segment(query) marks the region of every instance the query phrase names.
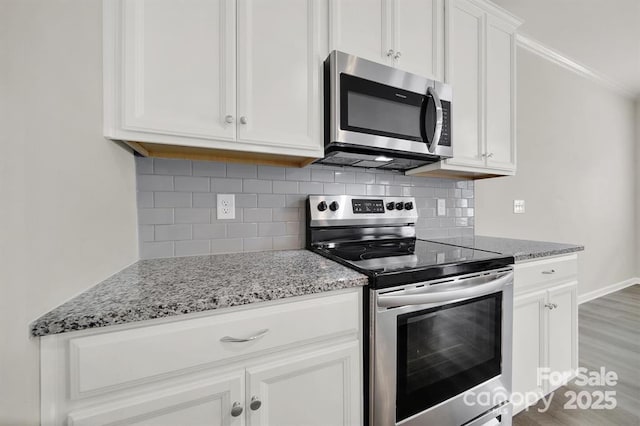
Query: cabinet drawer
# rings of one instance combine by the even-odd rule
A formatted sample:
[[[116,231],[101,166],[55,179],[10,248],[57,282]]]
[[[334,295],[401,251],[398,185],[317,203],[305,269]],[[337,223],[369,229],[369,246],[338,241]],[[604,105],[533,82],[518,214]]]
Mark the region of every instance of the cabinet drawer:
[[[263,307],[250,308],[240,311],[214,315],[210,317],[193,319],[73,339],[69,341],[71,397],[78,398],[141,383],[169,374],[218,362],[232,362],[234,357],[240,358],[310,341],[359,332],[359,302],[358,291]],[[258,338],[244,342],[222,341],[226,337],[245,339],[261,334]]]
[[[526,289],[530,289],[533,285],[537,288],[542,288],[548,283],[552,283],[561,280],[571,279],[577,277],[577,255],[570,255],[561,257],[540,260],[523,263],[515,265],[515,276],[514,283],[515,291]]]

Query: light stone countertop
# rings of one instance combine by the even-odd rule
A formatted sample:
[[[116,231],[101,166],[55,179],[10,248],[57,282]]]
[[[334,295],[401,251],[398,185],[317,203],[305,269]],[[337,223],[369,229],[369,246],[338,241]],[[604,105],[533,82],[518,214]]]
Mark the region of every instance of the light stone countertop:
[[[40,336],[185,314],[323,292],[340,289],[368,285],[368,277],[307,250],[278,251],[142,260],[126,268],[34,321],[31,325],[31,335]]]
[[[516,239],[482,236],[477,235],[473,237],[458,237],[430,239],[432,241],[499,253],[513,256],[516,263],[534,259],[567,254],[584,250],[584,246],[580,245]]]

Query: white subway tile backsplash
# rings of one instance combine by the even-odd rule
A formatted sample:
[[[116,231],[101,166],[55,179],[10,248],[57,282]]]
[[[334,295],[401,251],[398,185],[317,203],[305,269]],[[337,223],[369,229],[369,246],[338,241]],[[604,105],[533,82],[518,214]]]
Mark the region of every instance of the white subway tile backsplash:
[[[243,251],[243,238],[232,238],[230,239],[216,239],[210,241],[211,247],[211,254],[232,253],[237,253]]]
[[[281,180],[285,180],[285,169],[282,167],[264,166],[260,165],[262,166],[258,166],[258,178],[264,180],[274,180],[272,181]]]
[[[216,193],[193,193],[193,208],[216,208],[217,204],[217,200]]]
[[[272,211],[272,220],[275,222],[283,222],[294,221],[298,220],[299,212],[299,208],[273,208]]]
[[[210,244],[211,244],[209,240],[192,240],[188,241],[175,241],[175,256],[186,256],[201,255],[205,255],[210,253]]]
[[[138,191],[174,191],[174,180],[173,176],[147,175],[137,175],[137,187]]]
[[[311,181],[311,168],[285,168],[285,176],[286,180],[299,181]]]
[[[191,161],[187,160],[164,159],[162,158],[154,158],[154,174],[161,175],[170,175],[174,176],[181,175],[191,175]]]
[[[164,242],[143,242],[140,246],[140,257],[143,259],[159,258],[170,257],[174,256],[174,241],[166,241]]]
[[[237,193],[242,192],[243,188],[243,179],[225,178],[211,178],[211,191],[218,193]]]
[[[172,224],[174,219],[174,213],[173,209],[157,208],[152,209],[138,209],[138,220],[140,225],[168,224]]]
[[[258,228],[256,223],[235,223],[227,225],[227,236],[231,238],[240,238],[256,237]]]
[[[292,181],[273,181],[273,193],[278,194],[298,194],[299,189],[298,182]]]
[[[175,224],[205,224],[210,223],[211,217],[211,209],[205,208],[176,208],[174,211]]]
[[[265,208],[265,207],[272,208],[285,208],[285,195],[281,194],[258,194],[258,207]]]
[[[338,195],[345,194],[345,184],[341,183],[325,183],[323,188],[324,192],[324,194],[331,195]]]
[[[301,242],[299,236],[277,236],[273,238],[273,250],[286,250],[297,249],[304,248]]]
[[[257,194],[236,194],[236,198],[235,201],[236,207],[243,208],[253,208],[257,207]]]
[[[311,171],[311,180],[317,182],[334,182],[334,170],[328,170],[316,168],[312,168]]]
[[[175,191],[200,192],[209,192],[210,188],[210,179],[206,177],[179,176],[178,176],[174,177],[174,183]]]
[[[234,178],[257,178],[257,166],[255,165],[244,164],[228,163],[226,169],[226,176]]]
[[[272,181],[259,180],[253,179],[245,179],[243,183],[243,191],[246,193],[254,193],[258,194],[263,193],[272,193]]]
[[[153,192],[147,192],[139,191],[137,195],[137,200],[138,208],[152,208],[154,207],[153,202]]]
[[[149,174],[153,174],[153,158],[147,157],[136,156],[135,158],[136,172],[138,175]]]
[[[258,224],[258,236],[262,237],[269,236],[282,236],[286,235],[286,226],[284,222],[266,222]]]
[[[251,208],[249,209],[244,209],[244,221],[249,223],[256,222],[272,222],[272,209],[268,208]]]
[[[154,192],[154,207],[158,208],[169,207],[191,207],[192,199],[192,192]]]
[[[472,181],[459,181],[437,178],[409,177],[396,172],[316,165],[300,169],[200,161],[136,158],[138,198],[140,257],[145,258],[180,256],[203,254],[303,248],[305,243],[306,198],[310,194],[385,196],[415,196],[419,217],[416,227],[419,237],[473,236],[474,230],[474,187]],[[229,220],[219,220],[216,216],[217,193],[230,193],[236,196],[236,218]],[[446,199],[448,216],[440,217],[435,215],[436,197]]]
[[[193,238],[202,240],[204,239],[225,238],[227,234],[227,225],[218,223],[212,224],[193,224]]]
[[[245,238],[243,242],[243,251],[245,252],[264,251],[273,249],[273,241],[271,237],[262,237],[260,238]]]
[[[155,241],[169,241],[184,240],[188,240],[192,238],[192,230],[191,225],[185,224],[178,224],[174,225],[155,225]]]
[[[192,166],[193,176],[220,177],[226,177],[226,164],[224,163],[203,161],[193,161]]]

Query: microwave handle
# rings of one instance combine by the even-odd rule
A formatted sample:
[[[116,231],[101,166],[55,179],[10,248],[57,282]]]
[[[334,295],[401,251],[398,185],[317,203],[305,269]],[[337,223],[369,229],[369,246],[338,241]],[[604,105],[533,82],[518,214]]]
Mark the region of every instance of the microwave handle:
[[[428,146],[428,150],[432,153],[434,152],[440,141],[443,123],[443,114],[441,101],[434,87],[428,87],[427,92],[427,96],[432,97],[436,108],[436,123],[433,138],[431,142]],[[427,132],[426,113],[426,108],[425,110],[424,131]]]
[[[448,291],[426,292],[422,294],[396,295],[382,295],[378,297],[377,304],[380,307],[385,307],[389,308],[402,306],[415,305],[420,305],[433,303],[448,302],[490,294],[503,289],[508,284],[513,281],[514,272],[510,272],[496,279],[481,285],[473,285],[470,287],[457,290]]]

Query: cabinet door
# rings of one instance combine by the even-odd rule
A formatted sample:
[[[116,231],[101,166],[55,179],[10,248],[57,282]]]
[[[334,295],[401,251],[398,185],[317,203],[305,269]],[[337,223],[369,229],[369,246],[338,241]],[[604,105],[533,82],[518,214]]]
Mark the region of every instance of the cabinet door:
[[[444,7],[443,0],[393,0],[393,30],[395,51],[401,55],[396,62],[397,67],[407,71],[439,80],[443,80],[444,14]]]
[[[485,13],[479,8],[463,0],[454,0],[450,11],[448,35],[449,44],[448,77],[453,88],[452,131],[454,157],[445,161],[450,164],[466,166],[481,167],[485,166],[484,155],[484,88],[484,39]]]
[[[513,345],[512,376],[513,392],[523,393],[530,392],[537,392],[542,397],[544,388],[538,382],[538,368],[543,366],[545,331],[545,291],[540,291],[527,295],[514,298],[513,329]],[[525,405],[514,406],[514,414],[525,408]]]
[[[548,303],[554,307],[548,310],[549,322],[548,357],[548,366],[551,372],[555,372],[564,374],[568,377],[573,375],[577,367],[577,361],[578,357],[577,350],[577,282],[571,282],[548,290]],[[546,391],[550,391],[559,386],[559,384],[557,384]]]
[[[120,89],[124,107],[121,113],[122,129],[130,131],[189,137],[233,139],[235,135],[235,123],[227,123],[225,117],[235,115],[235,2],[231,0],[185,0],[178,2],[171,0],[123,0],[122,4],[122,16],[118,18],[122,26],[122,82]]]
[[[330,32],[330,48],[380,63],[393,64],[393,57],[386,55],[392,47],[391,34],[391,4],[392,0],[330,0],[329,6]]]
[[[326,33],[319,21],[321,1],[305,0],[276,0],[266,1],[238,0],[238,114],[240,122],[238,126],[238,140],[267,145],[305,149],[317,151],[322,149],[320,126],[320,74],[324,54],[320,53],[320,40]]]
[[[320,426],[361,425],[361,411],[360,360],[358,342],[351,342],[326,349],[316,350],[304,355],[253,368],[247,369],[247,408],[249,424],[253,426]],[[260,407],[250,408],[251,399],[261,401]]]
[[[514,117],[515,101],[515,29],[502,21],[489,16],[487,22],[487,94],[487,112],[486,116],[487,124],[487,167],[509,170],[515,170],[516,164]]]
[[[72,412],[68,415],[67,422],[70,426],[89,426],[109,424],[145,426],[172,426],[176,425],[191,426],[240,426],[244,425],[244,415],[234,417],[230,414],[233,402],[242,402],[244,391],[244,371],[239,371],[233,375],[217,378],[211,378],[174,388],[165,389],[139,397],[129,398],[124,402],[111,403],[79,411]]]

